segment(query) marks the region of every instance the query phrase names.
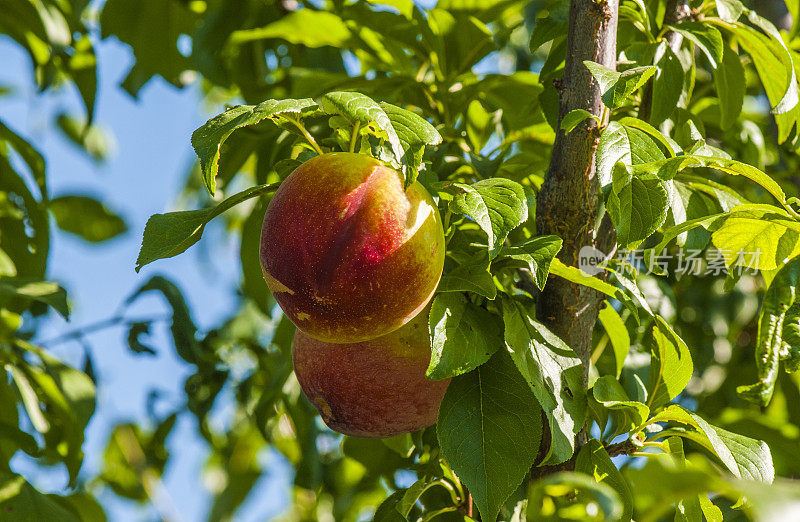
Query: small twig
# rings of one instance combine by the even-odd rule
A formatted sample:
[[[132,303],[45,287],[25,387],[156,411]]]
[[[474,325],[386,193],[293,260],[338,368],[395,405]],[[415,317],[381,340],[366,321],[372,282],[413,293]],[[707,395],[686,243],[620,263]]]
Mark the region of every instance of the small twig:
[[[559,464],[542,466],[532,468],[530,474],[532,479],[535,480],[563,471],[574,471],[578,453],[577,452],[568,460]]]
[[[119,315],[80,327],[53,338],[38,342],[38,346],[43,346],[61,344],[65,342],[78,340],[92,333],[117,326],[123,323],[148,322],[158,322],[167,320],[171,318],[171,314],[164,314],[164,315],[140,318],[127,318],[123,315]]]
[[[605,448],[610,457],[613,457],[621,455],[631,455],[637,452],[641,448],[628,439],[624,441],[606,446]]]

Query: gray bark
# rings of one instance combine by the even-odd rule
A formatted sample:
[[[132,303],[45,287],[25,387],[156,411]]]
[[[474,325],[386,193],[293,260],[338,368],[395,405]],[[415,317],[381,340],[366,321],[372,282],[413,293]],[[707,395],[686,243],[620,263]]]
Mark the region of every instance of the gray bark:
[[[577,266],[580,249],[587,245],[608,247],[610,230],[602,237],[594,230],[599,204],[599,188],[595,166],[595,156],[599,135],[597,123],[589,118],[567,135],[561,129],[557,133],[550,164],[538,197],[537,208],[537,228],[539,234],[556,234],[565,241],[558,258],[567,265]],[[600,88],[583,63],[588,59],[612,69],[616,69],[616,39],[618,15],[618,0],[571,0],[567,41],[567,53],[563,78],[556,85],[560,92],[559,123],[572,110],[583,109],[598,116],[604,115]],[[587,382],[592,334],[602,300],[595,291],[552,276],[537,302],[537,317],[571,347],[582,360],[584,367],[584,386]]]

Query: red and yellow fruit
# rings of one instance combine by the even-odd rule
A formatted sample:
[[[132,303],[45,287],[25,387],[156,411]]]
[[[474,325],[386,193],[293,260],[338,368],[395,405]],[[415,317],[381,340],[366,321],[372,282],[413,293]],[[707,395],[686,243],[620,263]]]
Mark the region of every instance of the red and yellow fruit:
[[[426,379],[425,374],[430,358],[430,341],[428,331],[428,314],[426,310],[403,327],[377,339],[358,343],[332,344],[315,340],[298,329],[294,337],[293,354],[295,373],[304,392],[317,409],[327,425],[338,432],[357,437],[389,437],[424,428],[434,423],[449,380],[433,381]]]
[[[441,276],[444,259],[444,235],[438,211],[429,193],[417,182],[404,191],[402,175],[369,156],[350,153],[329,153],[314,158],[304,163],[288,176],[276,192],[267,210],[262,229],[260,256],[265,279],[279,304],[293,323],[310,337],[332,343],[354,343],[382,336],[404,325],[422,310],[431,298]]]

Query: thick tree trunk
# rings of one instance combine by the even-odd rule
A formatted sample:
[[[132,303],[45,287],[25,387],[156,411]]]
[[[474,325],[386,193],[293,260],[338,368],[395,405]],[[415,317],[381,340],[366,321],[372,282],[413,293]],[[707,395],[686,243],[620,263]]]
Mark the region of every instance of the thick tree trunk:
[[[555,234],[565,241],[558,258],[567,265],[577,266],[581,248],[585,246],[608,247],[610,227],[600,227],[605,233],[599,234],[595,227],[599,203],[599,185],[596,177],[595,156],[599,135],[597,123],[589,118],[568,134],[558,130],[549,167],[537,201],[537,228],[539,234]],[[583,63],[587,59],[612,69],[616,68],[616,39],[618,15],[618,0],[571,0],[570,6],[566,61],[563,78],[556,84],[560,94],[559,123],[571,110],[582,109],[600,117],[607,116],[602,104],[600,88]],[[582,360],[584,367],[584,385],[587,385],[592,333],[597,317],[601,300],[595,291],[551,276],[537,303],[537,317],[571,347]]]

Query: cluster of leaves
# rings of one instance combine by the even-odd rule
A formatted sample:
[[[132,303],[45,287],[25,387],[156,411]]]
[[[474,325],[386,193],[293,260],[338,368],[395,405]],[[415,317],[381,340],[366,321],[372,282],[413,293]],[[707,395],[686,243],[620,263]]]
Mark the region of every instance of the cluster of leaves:
[[[0,511],[16,519],[43,517],[54,521],[105,520],[103,510],[86,491],[79,473],[83,459],[84,431],[95,410],[95,386],[90,355],[87,350],[83,371],[68,365],[31,341],[50,308],[65,319],[70,315],[67,294],[60,285],[46,278],[52,219],[59,228],[92,243],[106,241],[126,231],[125,222],[98,200],[84,194],[67,194],[51,197],[48,191],[45,161],[42,155],[31,143],[0,119],[0,369]],[[81,119],[62,112],[54,122],[68,139],[99,160],[104,154],[103,143],[92,124],[97,86],[97,64],[91,38],[82,17],[88,1],[35,1],[20,0],[3,3],[4,12],[0,19],[0,32],[7,35],[28,53],[38,88],[54,91],[66,86],[75,86],[84,104],[87,115]],[[71,493],[67,495],[43,495],[12,470],[9,462],[20,451],[43,466],[64,465],[68,473]]]
[[[559,124],[556,80],[565,66],[568,2],[554,1],[444,0],[425,10],[406,0],[305,3],[108,0],[100,18],[103,36],[113,34],[132,47],[137,60],[122,85],[134,95],[154,74],[181,86],[191,70],[201,74],[209,101],[245,100],[210,120],[191,137],[200,162],[185,187],[205,208],[153,216],[146,227],[137,267],[184,252],[199,240],[207,224],[216,217],[241,234],[242,306],[215,329],[199,332],[177,286],[155,275],[135,293],[158,291],[172,310],[170,326],[175,351],[194,370],[185,382],[186,400],[148,430],[130,423],[117,426],[110,440],[99,480],[122,496],[145,503],[168,462],[165,441],[178,415],[193,415],[210,451],[206,469],[214,496],[208,520],[230,519],[264,472],[258,455],[269,446],[282,454],[296,470],[289,520],[359,520],[373,513],[374,520],[488,520],[641,519],[718,520],[741,511],[766,521],[799,498],[797,487],[773,478],[800,474],[800,379],[778,369],[797,370],[800,345],[797,296],[800,231],[796,202],[785,194],[798,180],[798,25],[783,33],[736,0],[691,1],[689,18],[671,26],[664,23],[666,0],[621,1],[616,72],[589,61],[585,64],[604,92],[596,166],[607,212],[622,249],[643,249],[643,263],[605,262],[606,278],[592,277],[557,260],[562,238],[537,235],[535,194],[543,179],[556,132],[585,132],[595,126],[589,113],[571,112]],[[292,325],[280,314],[261,276],[257,253],[261,222],[271,193],[296,165],[312,156],[333,149],[373,154],[426,186],[437,198],[447,231],[447,265],[429,316],[432,348],[429,379],[453,377],[434,428],[385,441],[339,437],[323,427],[291,373]],[[595,330],[588,383],[583,382],[581,358],[536,319],[535,298],[552,276],[590,287],[608,297]],[[667,263],[655,275],[637,271],[674,247],[720,250],[731,268],[753,261],[736,253],[759,251],[760,276],[745,274],[723,281],[678,276]],[[223,427],[210,421],[218,398],[228,393],[237,407]],[[130,326],[129,345],[137,354],[155,351],[140,340],[152,325],[143,321]],[[191,53],[180,52],[180,35],[191,36]],[[587,424],[590,441],[578,447],[576,438]],[[756,291],[767,285],[759,313]]]
[[[404,99],[419,115],[352,91],[325,93],[317,99],[288,99],[232,108],[209,121],[192,136],[206,188],[213,194],[217,175],[225,179],[226,140],[242,127],[259,127],[265,119],[282,129],[290,157],[275,163],[272,182],[227,198],[218,208],[154,216],[146,229],[138,266],[179,253],[198,240],[204,224],[234,202],[273,190],[293,165],[312,155],[336,149],[370,153],[405,171],[408,184],[415,180],[425,145],[443,144],[427,152],[420,180],[436,195],[447,227],[448,263],[431,310],[432,361],[427,373],[431,379],[454,378],[442,404],[436,430],[440,471],[416,469],[420,480],[386,499],[376,517],[408,516],[432,484],[447,480],[454,496],[450,505],[424,508],[429,513],[456,512],[464,504],[463,483],[485,519],[494,519],[501,508],[510,514],[531,468],[572,462],[575,471],[590,475],[611,491],[582,483],[580,476],[566,475],[536,484],[529,498],[542,502],[543,488],[585,489],[583,498],[604,506],[604,517],[630,517],[634,508],[656,517],[663,503],[639,507],[629,487],[653,476],[622,476],[606,451],[623,435],[633,444],[628,451],[665,453],[673,458],[666,465],[687,466],[681,439],[699,445],[728,470],[730,480],[704,466],[705,486],[675,500],[677,511],[692,520],[701,512],[712,519],[719,510],[705,493],[736,498],[774,477],[772,458],[765,444],[718,428],[678,405],[670,405],[688,385],[693,372],[691,349],[663,316],[651,307],[637,283],[636,267],[607,262],[610,283],[559,263],[560,237],[535,235],[535,163],[525,163],[535,147],[553,139],[554,114],[548,119],[548,75],[556,75],[564,58],[564,31],[549,14],[532,33],[532,46],[551,45],[533,92],[543,105],[522,116],[499,102],[491,116],[480,94],[461,108],[440,91],[485,93],[488,86],[512,87],[517,78],[443,71],[415,88],[432,90],[424,102],[407,93]],[[719,17],[705,15],[673,27],[686,43],[674,51],[663,37],[672,27],[660,27],[649,8],[622,10],[623,20],[649,39],[621,46],[626,62],[618,73],[591,62],[585,63],[603,90],[603,101],[612,118],[602,129],[596,163],[607,209],[622,248],[644,247],[647,261],[675,239],[684,244],[689,233],[701,227],[707,234],[693,238],[696,249],[712,245],[724,252],[761,251],[758,268],[769,274],[781,269],[797,248],[798,215],[778,182],[754,166],[736,160],[715,146],[688,109],[700,59],[722,72],[725,47],[737,42],[746,52],[792,66],[788,48],[772,25],[738,4],[721,4]],[[610,374],[594,369],[588,394],[583,387],[579,357],[534,317],[534,300],[550,274],[592,287],[609,297],[599,319],[614,350]],[[787,369],[796,369],[795,350],[782,334],[782,320],[794,301],[794,272],[789,263],[775,287],[793,297],[766,295],[758,346],[761,382],[746,392],[766,402],[772,392],[779,358],[788,359]],[[334,24],[336,15],[304,8],[265,28],[236,34],[235,42],[281,37],[296,44],[314,45],[334,32],[316,32],[316,23]],[[797,94],[796,78],[788,70],[786,78],[762,73],[761,80],[779,115]],[[719,175],[740,176],[754,183],[777,203],[769,205],[750,200],[731,186],[698,174],[714,170]],[[727,92],[745,84],[731,76],[720,90],[719,114],[740,113],[745,95]],[[644,87],[653,91],[649,121],[637,118],[636,93]],[[576,454],[576,436],[588,421],[599,435]],[[425,16],[405,16],[415,25],[425,22],[432,32],[441,13],[434,9]],[[423,433],[423,442],[406,449],[417,463],[430,460]],[[561,129],[572,133],[590,114],[581,112],[566,117]],[[635,353],[648,354],[650,363],[631,368],[625,364],[632,345]],[[778,118],[778,141],[786,141],[796,121]],[[439,63],[432,55],[413,75],[419,80]],[[633,343],[626,322],[631,316],[640,339]],[[729,51],[737,60],[731,75],[744,71],[739,55]],[[752,262],[730,255],[728,265]],[[773,234],[764,234],[764,227],[782,227]],[[717,26],[729,32],[727,44]],[[458,118],[447,117],[453,104]],[[483,129],[474,124],[485,114]],[[714,121],[723,129],[733,123]],[[436,123],[437,132],[421,115]],[[364,69],[372,64],[360,56]],[[747,15],[750,25],[737,21]],[[528,517],[537,516],[529,504]]]

